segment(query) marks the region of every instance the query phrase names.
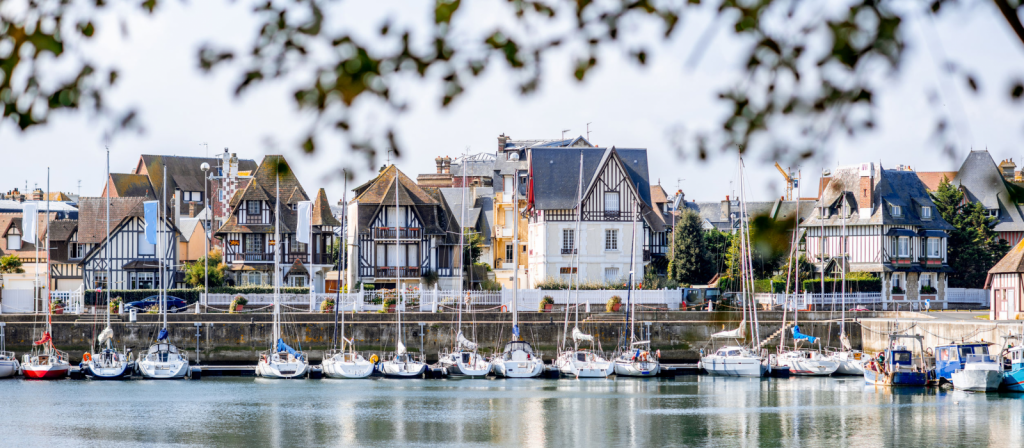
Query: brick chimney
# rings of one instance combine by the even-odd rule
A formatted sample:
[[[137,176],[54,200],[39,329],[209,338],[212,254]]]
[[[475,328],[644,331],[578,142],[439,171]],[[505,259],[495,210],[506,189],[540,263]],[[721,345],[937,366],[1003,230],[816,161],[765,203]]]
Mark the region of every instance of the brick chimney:
[[[196,215],[196,208],[197,203],[193,202],[189,202],[188,214],[189,218],[194,218]]]
[[[443,174],[444,164],[443,160],[445,160],[441,157],[439,156],[435,158],[436,168],[436,173],[439,174]]]
[[[504,151],[506,143],[510,140],[510,137],[506,136],[502,133],[498,138],[498,149],[499,153],[502,151]]]
[[[442,160],[442,166],[443,170],[442,174],[450,174],[451,164],[451,158],[447,156],[445,156]]]
[[[32,200],[37,201],[41,201],[45,199],[44,196],[42,189],[37,188],[32,191]]]
[[[729,195],[727,195],[725,201],[721,201],[721,219],[726,220],[730,220],[731,210],[731,203]]]
[[[862,163],[860,167],[860,175],[858,188],[855,194],[859,210],[860,219],[870,219],[874,207],[873,198],[873,194],[875,167],[873,163]]]

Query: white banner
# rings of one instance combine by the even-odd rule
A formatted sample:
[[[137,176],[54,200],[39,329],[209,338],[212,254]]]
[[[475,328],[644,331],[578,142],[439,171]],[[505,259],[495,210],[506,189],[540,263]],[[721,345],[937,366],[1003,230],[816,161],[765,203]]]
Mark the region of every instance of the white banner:
[[[298,203],[298,209],[296,236],[296,240],[299,242],[308,244],[310,242],[312,203],[311,201],[302,201]]]
[[[30,242],[36,245],[37,241],[38,213],[38,205],[34,203],[26,203],[23,207],[22,232],[22,239],[23,243]]]

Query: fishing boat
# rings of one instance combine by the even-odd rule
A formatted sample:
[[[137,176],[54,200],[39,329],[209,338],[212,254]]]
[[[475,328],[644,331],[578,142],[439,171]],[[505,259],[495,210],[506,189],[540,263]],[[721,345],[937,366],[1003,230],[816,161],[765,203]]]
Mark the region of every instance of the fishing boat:
[[[0,378],[10,378],[17,374],[20,367],[20,364],[16,358],[14,352],[6,351],[5,342],[5,323],[0,321]]]
[[[36,379],[58,379],[66,377],[70,370],[69,358],[66,352],[60,351],[54,346],[52,338],[52,299],[50,291],[50,270],[47,269],[44,291],[46,299],[47,317],[45,330],[40,340],[34,342],[32,353],[24,355],[21,365],[22,374],[27,378]],[[50,263],[49,230],[49,169],[48,167],[47,184],[47,208],[45,221],[47,226],[45,241],[47,267]],[[38,219],[35,213],[31,213],[27,218],[23,216],[23,222],[27,219],[31,219],[33,228],[37,228]],[[34,230],[32,239],[36,246],[38,261],[38,232]]]
[[[935,356],[935,376],[939,383],[951,382],[956,389],[971,391],[994,391],[998,389],[1003,379],[1003,365],[990,355],[989,350],[991,343],[985,342],[962,342],[934,347],[933,351]]]
[[[307,373],[309,367],[308,358],[305,352],[295,350],[284,342],[281,327],[280,293],[281,273],[280,261],[284,244],[274,244],[274,261],[273,282],[274,290],[272,341],[269,349],[260,354],[256,370],[256,375],[263,378],[278,379],[287,379],[300,378]],[[276,174],[275,212],[274,210],[275,220],[274,241],[281,242],[280,235],[280,177]],[[280,169],[275,169],[275,173],[279,173]]]
[[[122,379],[130,377],[135,367],[129,350],[125,348],[118,350],[115,346],[113,341],[114,333],[111,327],[110,306],[111,301],[110,294],[110,287],[106,289],[106,325],[97,338],[97,344],[98,350],[94,349],[92,353],[85,353],[80,368],[87,378],[102,380],[109,380]],[[111,273],[110,243],[104,245],[107,270],[106,278],[112,278]],[[108,195],[106,201],[106,234],[110,236],[110,196]],[[107,178],[109,178],[109,148],[107,154]]]
[[[1010,362],[1010,368],[1003,372],[1001,386],[1006,390],[1016,392],[1024,392],[1024,345],[1018,345],[1007,348],[1004,353]]]
[[[137,373],[148,379],[183,379],[191,372],[187,353],[179,350],[169,339],[167,315],[168,309],[167,305],[166,284],[171,277],[167,272],[167,264],[164,259],[167,254],[167,248],[165,244],[168,240],[166,235],[168,231],[166,210],[166,167],[164,167],[164,183],[161,201],[147,201],[143,203],[146,226],[145,236],[149,243],[157,245],[157,253],[159,284],[159,309],[162,319],[162,326],[154,343],[150,345],[146,353],[140,353],[135,366]]]
[[[518,321],[518,296],[519,284],[518,280],[519,268],[518,258],[520,251],[518,227],[519,222],[518,197],[518,174],[513,177],[513,196],[512,200],[514,212],[513,239],[513,264],[514,270],[513,279],[512,300],[510,308],[512,315],[512,340],[506,343],[500,355],[495,356],[491,359],[492,371],[496,376],[507,378],[531,378],[539,376],[543,373],[544,365],[541,355],[533,352],[532,345],[521,337]]]
[[[925,366],[920,358],[915,359],[913,350],[899,344],[900,339],[909,339],[916,340],[923,354],[923,337],[919,335],[890,335],[887,349],[877,358],[865,363],[864,377],[867,384],[879,386],[926,386],[928,379]]]
[[[564,332],[565,336],[562,340],[554,364],[562,376],[581,378],[604,378],[614,373],[614,363],[601,356],[595,345],[595,336],[584,333],[579,329],[579,251],[574,249],[572,259],[576,264],[570,263],[571,271],[576,273],[573,277],[575,281],[575,298],[572,308],[567,299]],[[573,248],[579,248],[578,239],[582,214],[582,196],[583,156],[582,151],[580,155],[576,228],[573,233]],[[570,309],[575,309],[575,320],[571,335],[572,347],[567,347],[566,342],[571,338],[568,329]],[[635,254],[636,227],[634,218],[632,250]],[[590,348],[581,346],[581,342],[590,342]],[[629,285],[632,289],[632,273],[631,269]]]
[[[404,299],[402,282],[402,269],[398,269],[396,264],[396,280],[394,292],[396,297],[396,320],[397,324],[396,341],[396,350],[389,357],[378,364],[378,371],[387,378],[422,378],[428,367],[423,359],[419,359],[408,352],[403,342],[401,313],[405,303]],[[398,250],[401,246],[399,237],[397,216],[399,216],[400,205],[399,198],[399,177],[396,173],[395,180],[395,194],[396,220],[395,224],[396,230],[395,235],[396,255],[402,251]],[[396,263],[400,259],[396,258]]]
[[[341,286],[339,282],[334,309],[334,333],[332,349],[327,351],[321,364],[324,374],[331,378],[344,379],[358,379],[370,377],[374,370],[374,365],[355,350],[354,339],[345,339],[344,313],[339,310],[342,305]],[[345,214],[347,207],[342,207],[342,237],[346,236],[345,229],[347,223]],[[337,270],[341,273],[343,256],[339,252]],[[347,195],[347,176],[345,176],[345,185],[344,190]],[[346,204],[347,196],[343,195],[342,204]],[[340,338],[339,333],[339,314],[341,315]]]

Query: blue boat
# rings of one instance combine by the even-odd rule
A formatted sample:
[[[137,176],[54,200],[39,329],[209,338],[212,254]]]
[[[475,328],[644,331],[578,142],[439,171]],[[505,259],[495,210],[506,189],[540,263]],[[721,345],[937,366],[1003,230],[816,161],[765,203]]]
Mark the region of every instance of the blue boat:
[[[988,355],[990,343],[984,342],[977,342],[963,343],[964,342],[938,346],[934,348],[936,379],[941,383],[953,381],[953,373],[957,370],[964,369],[969,355]]]
[[[923,337],[918,335],[890,335],[888,348],[880,356],[865,363],[864,368],[864,377],[867,384],[882,386],[927,386],[928,377],[923,362],[919,361],[919,365],[915,365],[913,351],[897,343],[901,339],[916,339],[923,354]]]
[[[1004,371],[1002,383],[1003,388],[1009,391],[1020,392],[1024,392],[1024,345],[1019,345],[1006,350],[1007,356],[1010,360],[1012,364],[1009,370]]]

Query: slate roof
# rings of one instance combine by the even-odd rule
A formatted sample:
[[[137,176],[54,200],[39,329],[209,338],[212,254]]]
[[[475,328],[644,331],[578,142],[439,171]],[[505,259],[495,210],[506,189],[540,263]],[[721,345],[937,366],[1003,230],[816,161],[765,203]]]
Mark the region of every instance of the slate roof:
[[[1005,181],[993,159],[988,151],[971,151],[961,166],[957,176],[951,179],[952,184],[959,186],[971,202],[979,202],[987,209],[999,209],[998,220],[994,228],[997,232],[1016,231],[1024,231],[1024,213],[1013,198],[1024,200],[1023,188]]]
[[[78,219],[66,219],[64,220],[55,220],[50,222],[50,238],[51,242],[58,241],[68,241],[78,226]]]
[[[106,237],[106,208],[107,198],[95,197],[81,197],[79,204],[80,209],[78,242],[93,244],[102,242]],[[112,232],[125,217],[132,216],[143,216],[143,202],[147,199],[143,197],[123,197],[119,198],[110,198],[110,227]]]
[[[265,224],[238,224],[238,208],[243,205],[244,201],[255,200],[267,202],[273,210],[278,200],[278,190],[280,194],[280,225],[279,232],[284,233],[294,233],[297,223],[297,211],[289,207],[297,202],[309,200],[299,181],[282,155],[269,155],[264,158],[246,187],[235,195],[230,202],[231,210],[229,217],[222,227],[214,233],[218,235],[228,233],[273,233],[276,222]]]
[[[328,200],[324,189],[320,188],[317,193],[316,199],[314,200],[312,214],[312,224],[315,226],[328,226],[339,227],[343,225],[333,216],[330,204]]]
[[[155,191],[150,183],[149,176],[139,174],[111,173],[108,185],[111,185],[114,193],[112,197],[144,197],[150,199],[157,199]]]
[[[464,163],[467,167],[466,177],[493,177],[494,165],[496,161],[496,156],[492,153],[479,153],[467,156],[468,162],[464,161],[462,157],[456,158],[451,165],[451,174],[455,177],[461,177],[463,174],[462,170]]]
[[[462,202],[462,196],[463,192],[461,188],[447,188],[441,189],[441,193],[457,226],[473,228],[482,234],[485,245],[491,245],[491,230],[493,215],[493,189],[488,187],[475,187],[466,190],[467,201],[469,206],[466,210],[466,224],[461,224]],[[469,195],[475,190],[475,199]]]
[[[381,206],[395,204],[397,194],[399,204],[403,206],[411,206],[419,218],[426,234],[446,234],[440,225],[441,221],[439,214],[444,212],[439,206],[441,194],[436,188],[422,187],[403,173],[394,165],[389,165],[373,179],[354,189],[356,196],[351,202],[358,204],[359,222],[355,223],[360,231],[368,228]],[[398,188],[396,192],[395,184],[396,176],[398,180]]]

